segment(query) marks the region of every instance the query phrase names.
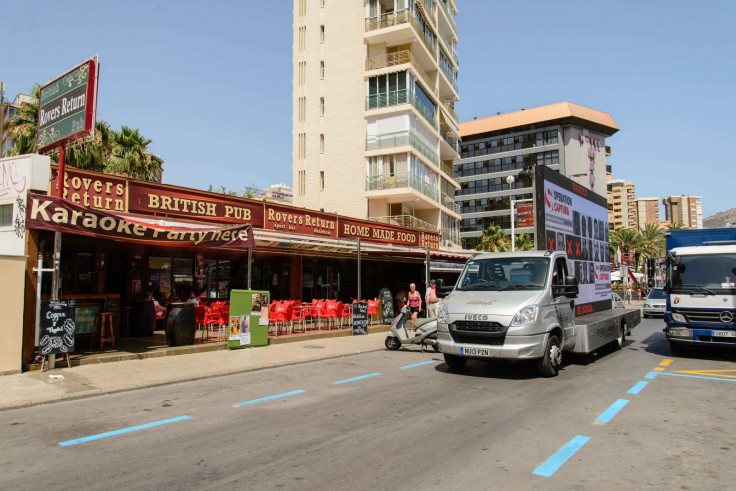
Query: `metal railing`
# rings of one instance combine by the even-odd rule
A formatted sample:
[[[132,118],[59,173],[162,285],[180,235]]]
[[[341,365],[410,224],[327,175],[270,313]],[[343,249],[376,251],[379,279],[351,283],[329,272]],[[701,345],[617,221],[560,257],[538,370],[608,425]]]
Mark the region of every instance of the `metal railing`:
[[[461,242],[459,231],[460,230],[447,228],[441,228],[441,241],[448,241],[454,244],[460,244]]]
[[[441,200],[442,205],[451,210],[459,214],[460,214],[460,208],[459,206],[455,201],[454,197],[450,197],[444,194],[442,194],[442,202]]]
[[[411,131],[403,131],[366,137],[366,151],[370,151],[388,148],[393,148],[406,145],[410,145],[436,165],[439,166],[439,156],[427,144],[422,141]]]
[[[396,215],[392,216],[372,217],[368,219],[382,223],[383,223],[424,230],[436,232],[439,231],[437,227],[427,222],[410,215]]]
[[[440,61],[439,64],[441,70],[444,75],[454,89],[457,94],[458,90],[458,87],[456,79],[453,75],[456,75],[449,65]]]
[[[389,27],[409,22],[409,20],[413,18],[408,9],[400,10],[400,11],[383,14],[379,16],[367,18],[366,21],[365,28],[366,32]]]
[[[433,56],[436,58],[437,54],[436,42],[434,38],[423,31],[421,27],[413,15],[409,14],[409,21],[414,27],[419,35],[419,37]]]
[[[430,78],[426,73],[413,55],[409,49],[396,52],[373,56],[366,59],[366,71],[374,70],[402,64],[410,63],[414,69],[419,75],[426,85],[428,90],[432,90],[433,86]]]
[[[459,138],[451,128],[450,126],[444,123],[440,123],[440,132],[444,140],[458,153],[458,144]],[[451,170],[447,175],[452,175]]]
[[[388,107],[409,103],[433,126],[437,131],[439,127],[438,122],[434,115],[434,108],[430,109],[425,106],[408,88],[402,90],[392,91],[380,94],[370,95],[366,97],[366,110]]]
[[[394,189],[409,188],[415,189],[433,200],[439,202],[440,194],[437,188],[432,186],[413,174],[407,173],[398,173],[391,176],[380,175],[376,176],[368,176],[366,179],[366,191]]]

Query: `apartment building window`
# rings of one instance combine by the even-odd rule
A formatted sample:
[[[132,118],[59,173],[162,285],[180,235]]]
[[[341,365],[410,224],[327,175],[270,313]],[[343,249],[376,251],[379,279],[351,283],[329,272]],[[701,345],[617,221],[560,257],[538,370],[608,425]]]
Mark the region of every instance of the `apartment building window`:
[[[325,136],[324,134],[320,134],[320,153],[322,153],[322,155],[325,151]]]
[[[322,25],[320,27],[320,42],[323,43],[325,42],[325,27],[326,26]]]
[[[306,157],[306,133],[299,133],[298,138],[298,148],[299,146],[298,154],[298,158],[301,159],[305,159]]]
[[[306,10],[307,0],[299,0],[299,15],[301,16],[305,16],[306,14]]]
[[[324,171],[320,171],[320,190],[324,190],[325,188],[325,175]]]
[[[305,85],[306,77],[306,63],[305,61],[303,62],[299,62],[298,69],[298,84],[301,88]]]
[[[0,205],[0,227],[12,226],[13,206],[13,202],[8,204],[4,204]]]
[[[298,45],[299,51],[304,51],[306,48],[306,26],[300,26],[298,30]]]
[[[306,97],[299,97],[298,100],[298,106],[299,122],[305,122],[306,120]]]
[[[325,77],[325,63],[324,61],[320,61],[320,79],[324,79]]]
[[[325,114],[325,99],[324,97],[320,97],[320,116],[324,116]]]

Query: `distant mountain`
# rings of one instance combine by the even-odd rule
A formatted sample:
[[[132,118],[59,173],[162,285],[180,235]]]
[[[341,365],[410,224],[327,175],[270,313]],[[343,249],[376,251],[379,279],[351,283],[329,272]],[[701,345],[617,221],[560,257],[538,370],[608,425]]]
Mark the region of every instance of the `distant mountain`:
[[[712,216],[708,217],[703,220],[703,228],[719,228],[727,226],[727,224],[736,222],[736,207],[726,211],[720,212]]]

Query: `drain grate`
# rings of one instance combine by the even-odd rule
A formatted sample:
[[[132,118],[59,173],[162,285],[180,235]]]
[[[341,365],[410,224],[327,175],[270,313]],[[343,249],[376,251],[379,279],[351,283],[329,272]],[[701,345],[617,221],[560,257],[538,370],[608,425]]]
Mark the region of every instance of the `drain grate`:
[[[305,345],[304,348],[309,349],[321,349],[325,348],[325,346],[317,345]]]

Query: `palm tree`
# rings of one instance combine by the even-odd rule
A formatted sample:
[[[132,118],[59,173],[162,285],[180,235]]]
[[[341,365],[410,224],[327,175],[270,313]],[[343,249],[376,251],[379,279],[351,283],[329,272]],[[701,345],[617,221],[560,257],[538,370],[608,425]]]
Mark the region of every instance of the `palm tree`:
[[[642,252],[646,255],[651,258],[661,257],[663,255],[664,245],[664,240],[659,239],[660,234],[663,232],[662,228],[656,224],[647,224],[645,228],[640,231]]]
[[[678,230],[687,229],[688,227],[684,224],[680,222],[671,222],[666,225],[667,230]]]
[[[113,131],[114,148],[106,163],[106,171],[121,174],[136,178],[151,180],[160,180],[162,159],[151,153],[147,146],[153,142],[140,134],[139,129],[133,129],[123,125],[120,131]]]
[[[638,264],[640,254],[643,243],[641,234],[637,230],[626,228],[618,228],[611,234],[610,241],[610,245],[614,250],[619,246],[624,256],[628,256],[632,252],[634,253],[635,261],[635,265]]]
[[[14,117],[10,119],[3,124],[3,129],[8,139],[14,142],[15,146],[13,150],[8,152],[9,155],[19,155],[36,152],[36,132],[38,108],[38,102],[40,88],[39,84],[35,84],[31,91],[31,96],[34,102],[23,102],[15,112]]]
[[[96,122],[94,138],[72,143],[66,148],[65,159],[67,165],[77,168],[102,172],[107,172],[107,163],[111,156],[115,146],[115,142],[113,137],[114,133],[106,122]],[[52,159],[58,162],[59,153],[58,149],[50,153]]]
[[[476,246],[476,250],[488,252],[505,252],[510,250],[510,241],[504,229],[503,229],[498,225],[493,224],[483,231],[483,235],[480,243]]]
[[[534,250],[534,243],[529,235],[525,233],[520,234],[516,235],[515,239],[514,244],[516,250],[525,251]]]

